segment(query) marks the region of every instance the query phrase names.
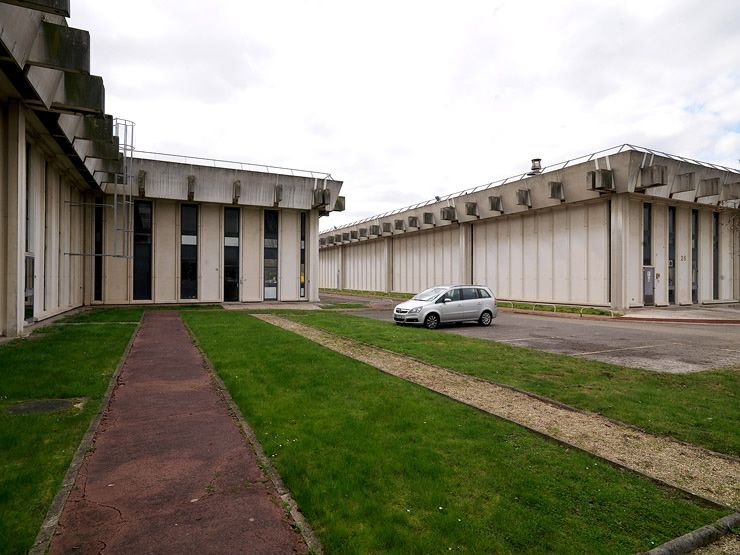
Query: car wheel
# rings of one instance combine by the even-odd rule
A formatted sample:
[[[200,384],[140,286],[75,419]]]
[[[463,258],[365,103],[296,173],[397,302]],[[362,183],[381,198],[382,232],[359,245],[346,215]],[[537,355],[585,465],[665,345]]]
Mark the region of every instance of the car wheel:
[[[439,325],[440,321],[438,315],[434,313],[429,313],[424,320],[424,324],[426,328],[431,329],[436,329]]]
[[[489,311],[484,311],[481,315],[478,321],[481,326],[490,326],[493,320],[492,315]]]

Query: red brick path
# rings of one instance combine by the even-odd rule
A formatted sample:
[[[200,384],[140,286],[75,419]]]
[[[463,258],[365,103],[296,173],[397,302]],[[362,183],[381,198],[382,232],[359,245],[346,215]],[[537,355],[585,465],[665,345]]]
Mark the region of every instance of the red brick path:
[[[62,513],[57,532],[51,543],[51,553],[262,553],[306,553],[307,548],[300,535],[293,531],[280,506],[280,501],[272,484],[258,467],[255,456],[214,385],[200,354],[193,344],[177,312],[151,311],[145,314],[142,326],[122,369],[118,384],[95,438],[95,448],[86,458]]]

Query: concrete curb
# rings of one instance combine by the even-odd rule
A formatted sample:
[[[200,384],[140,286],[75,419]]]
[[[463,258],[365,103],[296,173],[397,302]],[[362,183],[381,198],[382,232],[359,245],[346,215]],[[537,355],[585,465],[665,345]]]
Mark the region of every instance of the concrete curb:
[[[98,412],[90,424],[79,445],[68,468],[59,489],[50,506],[33,545],[29,551],[29,555],[42,555],[47,553],[52,538],[56,530],[57,525],[67,499],[73,487],[84,459],[92,444],[103,416],[108,408],[112,395],[118,384],[118,378],[135,340],[139,333],[141,326],[140,320],[128,343],[110,380],[100,405]]]
[[[692,552],[697,549],[708,545],[718,540],[727,534],[734,533],[733,529],[740,527],[740,513],[736,512],[722,518],[711,524],[700,528],[667,542],[640,555],[680,555]]]
[[[215,384],[226,403],[230,413],[237,421],[244,435],[254,452],[259,465],[271,481],[283,503],[287,507],[287,511],[296,524],[301,535],[308,547],[310,554],[320,555],[324,553],[321,543],[309,523],[300,511],[296,502],[269,459],[266,455],[254,432],[244,418],[238,406],[231,396],[225,384],[218,374],[214,366],[206,354],[189,325],[183,320],[184,325],[196,347],[202,356]]]

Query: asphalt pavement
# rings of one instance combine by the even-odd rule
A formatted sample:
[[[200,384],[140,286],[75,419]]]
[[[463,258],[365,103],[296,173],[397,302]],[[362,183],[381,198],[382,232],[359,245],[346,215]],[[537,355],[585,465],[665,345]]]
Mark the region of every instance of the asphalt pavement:
[[[471,324],[445,326],[431,333],[452,333],[601,361],[623,366],[675,373],[695,372],[715,368],[740,365],[740,325],[638,321],[626,319],[594,319],[532,315],[499,310],[493,325],[486,328]],[[354,301],[369,304],[368,310],[352,310],[354,315],[392,322],[392,306],[399,301],[353,296]],[[348,297],[323,294],[321,302],[347,302]]]

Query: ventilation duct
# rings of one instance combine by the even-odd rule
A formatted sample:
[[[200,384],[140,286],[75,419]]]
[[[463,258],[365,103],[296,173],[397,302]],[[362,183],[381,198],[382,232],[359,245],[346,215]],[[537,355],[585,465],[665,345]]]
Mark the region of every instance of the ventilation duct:
[[[456,211],[454,207],[443,207],[440,211],[440,219],[444,221],[448,221],[453,222],[457,221]]]
[[[411,228],[419,228],[419,222],[418,217],[414,216],[409,216],[408,219],[408,227]]]
[[[424,212],[423,215],[423,223],[426,225],[434,225],[435,223],[434,218],[434,214],[431,212]]]
[[[504,213],[503,207],[502,196],[489,196],[489,209],[492,211],[496,211],[500,213]]]
[[[517,191],[517,205],[524,206],[530,209],[532,205],[531,200],[531,194],[530,189],[521,189]]]
[[[531,160],[532,165],[531,166],[531,170],[526,174],[529,176],[539,175],[542,171],[541,160],[541,158],[536,158]]]
[[[390,222],[386,222],[382,224],[383,233],[392,233],[392,225]]]
[[[375,236],[379,236],[380,234],[380,225],[371,225],[370,228],[370,235]]]
[[[478,203],[474,202],[466,202],[465,205],[465,211],[467,216],[470,216],[479,217]]]
[[[611,191],[615,190],[612,170],[601,169],[587,172],[587,185],[591,190],[606,191]]]
[[[702,198],[712,196],[719,195],[720,191],[720,182],[719,178],[709,178],[700,180],[698,185],[696,194],[696,198]]]
[[[667,182],[667,166],[663,165],[652,165],[641,169],[641,184],[640,189],[643,189],[665,185]]]
[[[556,182],[550,181],[552,182],[548,182],[550,193],[549,197],[553,199],[557,199],[561,202],[565,202],[564,187],[562,182]]]
[[[404,229],[404,220],[400,219],[396,219],[395,221],[394,219],[394,227],[396,231],[403,231]]]

